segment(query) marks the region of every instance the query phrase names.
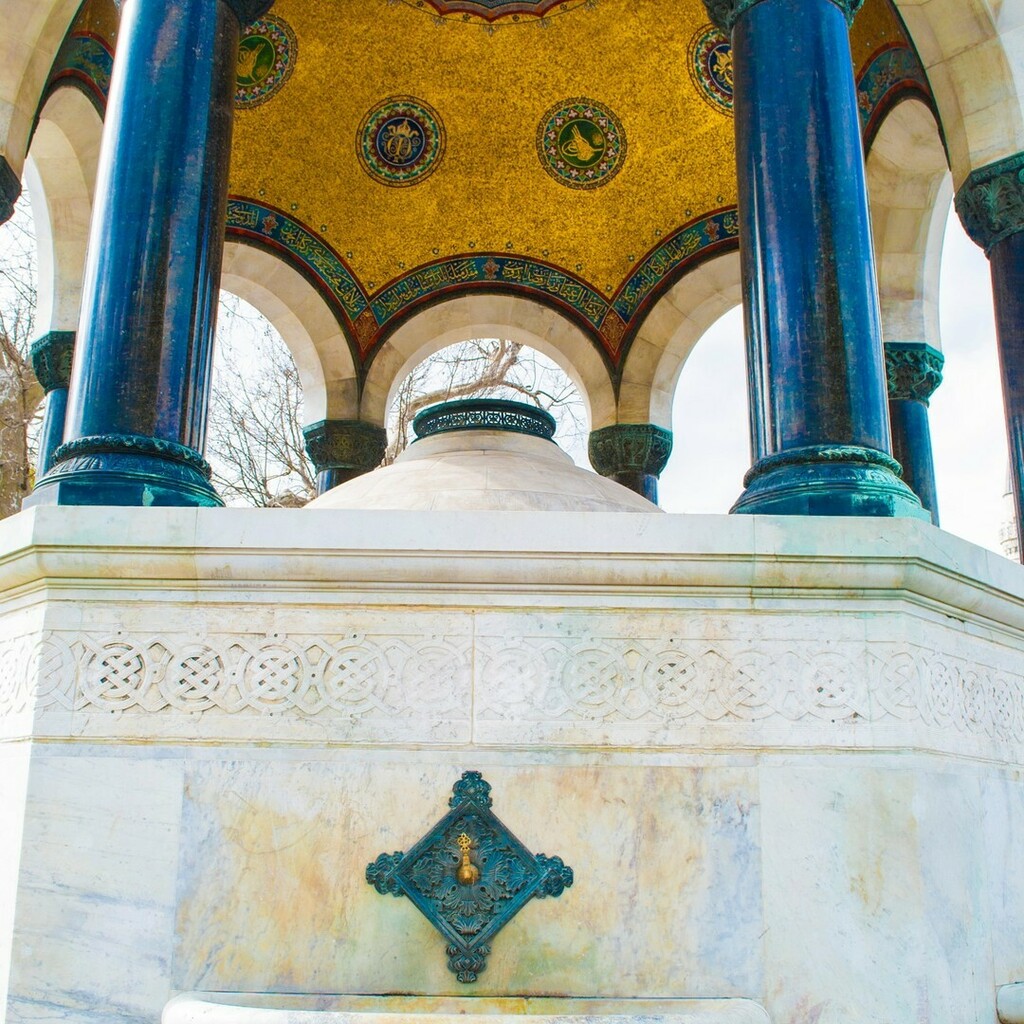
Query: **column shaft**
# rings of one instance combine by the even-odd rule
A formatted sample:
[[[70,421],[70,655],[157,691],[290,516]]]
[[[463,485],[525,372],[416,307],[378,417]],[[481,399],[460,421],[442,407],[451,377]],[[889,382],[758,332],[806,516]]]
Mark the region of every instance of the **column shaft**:
[[[1024,562],[1024,232],[1017,232],[996,243],[989,252],[993,285],[996,324],[1014,503],[1019,551]]]
[[[1024,152],[974,170],[962,185],[956,196],[956,208],[967,233],[986,253],[990,261],[998,349],[1000,363],[1019,554],[1024,563]]]
[[[898,478],[899,468],[891,456],[879,312],[857,104],[845,10],[860,6],[853,0],[838,5],[830,0],[740,0],[731,4],[741,248],[754,463],[733,512],[927,517],[912,492]],[[709,10],[721,12],[722,2],[709,0]]]
[[[223,0],[124,0],[103,138],[76,359],[69,395],[65,445],[56,452],[54,470],[42,481],[35,500],[72,504],[219,504],[200,453],[205,436],[211,355],[221,266],[239,22],[233,6]]]
[[[887,385],[894,456],[903,468],[903,479],[918,497],[935,525],[939,525],[938,506],[928,410],[930,396],[941,382],[944,358],[940,352],[925,343],[896,343],[885,343]]]
[[[75,333],[71,331],[52,331],[33,342],[29,353],[35,374],[46,395],[44,417],[40,432],[38,453],[35,474],[37,482],[48,471],[52,463],[54,453],[63,441],[69,382],[71,373],[75,338]]]

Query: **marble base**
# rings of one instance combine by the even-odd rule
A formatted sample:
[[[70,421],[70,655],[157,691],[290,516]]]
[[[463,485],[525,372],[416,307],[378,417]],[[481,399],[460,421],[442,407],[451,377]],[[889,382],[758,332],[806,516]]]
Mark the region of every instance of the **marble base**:
[[[413,994],[421,1011],[445,1015],[445,1000],[470,994],[447,969],[443,940],[407,900],[380,896],[364,880],[365,865],[380,852],[407,849],[445,812],[452,783],[469,768],[491,781],[496,812],[531,849],[565,857],[577,880],[558,900],[532,901],[500,934],[472,996],[498,1017],[505,999],[668,1000],[681,1012],[766,1013],[779,1024],[953,1024],[996,1020],[997,989],[1024,978],[1024,595],[1024,569],[918,522],[627,515],[37,508],[0,524],[0,724],[7,767],[0,780],[0,951],[8,1022],[151,1022],[182,991],[208,1003],[266,1010],[254,994],[276,993],[270,1012],[307,1013],[320,996],[338,1014],[332,993]]]
[[[646,1024],[768,1024],[769,1018],[763,1008],[748,1000],[627,1000],[463,998],[432,999],[424,997],[308,996],[231,993],[186,993],[170,1001],[162,1013],[161,1024],[406,1024],[413,1015],[420,1024],[515,1024],[525,1018],[527,1024],[630,1024],[641,1019]]]

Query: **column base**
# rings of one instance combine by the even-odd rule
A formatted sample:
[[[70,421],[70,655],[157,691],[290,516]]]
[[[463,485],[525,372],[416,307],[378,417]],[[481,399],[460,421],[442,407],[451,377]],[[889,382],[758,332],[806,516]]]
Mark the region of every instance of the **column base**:
[[[913,492],[899,477],[899,464],[884,452],[857,446],[806,446],[767,457],[754,465],[744,478],[745,490],[730,511],[741,514],[838,516],[904,517],[930,521],[930,515]]]
[[[209,481],[210,468],[196,450],[175,443],[133,434],[81,438],[63,445],[55,451],[53,465],[24,502],[24,507],[39,505],[94,505],[153,507],[218,507],[224,504]]]

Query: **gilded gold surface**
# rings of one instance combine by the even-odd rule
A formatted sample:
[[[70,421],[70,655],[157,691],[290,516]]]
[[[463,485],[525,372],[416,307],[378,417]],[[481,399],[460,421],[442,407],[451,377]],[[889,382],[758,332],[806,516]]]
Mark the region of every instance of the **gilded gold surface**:
[[[231,191],[281,207],[325,235],[371,292],[419,264],[459,252],[512,251],[553,262],[585,277],[601,292],[609,295],[646,251],[683,222],[736,200],[732,122],[697,97],[686,70],[686,47],[693,31],[707,20],[700,0],[679,0],[670,19],[661,0],[609,0],[552,20],[546,30],[527,24],[491,35],[476,26],[438,25],[406,5],[349,0],[314,6],[303,0],[278,0],[273,12],[291,23],[300,40],[301,57],[289,84],[272,103],[237,116]],[[355,151],[356,132],[365,112],[386,96],[413,95],[435,107],[448,131],[445,160],[430,179],[400,190],[375,182],[360,168]],[[616,178],[593,190],[572,190],[549,176],[537,155],[535,139],[539,121],[555,102],[577,96],[591,97],[618,115],[628,138],[629,154]]]
[[[112,46],[116,40],[119,20],[118,12],[113,0],[90,0],[83,8],[76,20],[73,27],[73,31],[79,33],[87,33],[98,36],[106,41]]]
[[[230,185],[232,193],[280,208],[327,238],[370,293],[422,264],[459,253],[495,251],[529,255],[577,273],[604,295],[611,295],[644,254],[682,225],[736,201],[732,119],[701,99],[686,69],[688,41],[708,20],[701,0],[604,0],[547,20],[546,29],[529,22],[489,33],[478,24],[438,23],[412,6],[380,0],[277,0],[272,13],[288,21],[298,36],[300,56],[290,81],[269,103],[237,113]],[[628,139],[628,155],[615,178],[591,190],[569,189],[547,173],[535,149],[538,124],[552,104],[576,96],[591,97],[618,116]],[[368,110],[393,94],[423,99],[439,113],[447,133],[447,152],[434,174],[408,187],[394,188],[376,181],[362,169],[356,155],[356,134]],[[852,47],[858,71],[880,47],[905,39],[889,0],[868,0],[852,28]],[[117,24],[112,0],[90,0],[75,26],[112,40]]]

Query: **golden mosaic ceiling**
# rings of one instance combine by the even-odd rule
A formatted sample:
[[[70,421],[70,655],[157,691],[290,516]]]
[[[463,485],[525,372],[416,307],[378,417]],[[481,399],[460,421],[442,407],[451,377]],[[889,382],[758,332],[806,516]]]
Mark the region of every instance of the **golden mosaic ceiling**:
[[[558,3],[504,0],[280,0],[243,45],[239,60],[239,97],[230,180],[231,195],[248,202],[254,235],[272,229],[251,210],[273,208],[306,247],[326,243],[345,265],[335,295],[350,289],[349,323],[377,294],[425,264],[482,253],[520,257],[565,272],[592,291],[591,304],[608,305],[647,256],[686,225],[736,204],[733,128],[730,110],[731,54],[717,45],[701,0],[562,0]],[[860,76],[885,50],[907,46],[901,25],[888,0],[868,0],[853,29],[854,64]],[[110,40],[111,0],[89,0],[74,31]],[[701,241],[705,245],[733,223],[720,220]],[[614,331],[604,346],[614,355]],[[702,57],[707,74],[694,73]],[[374,309],[378,328],[386,315]]]

